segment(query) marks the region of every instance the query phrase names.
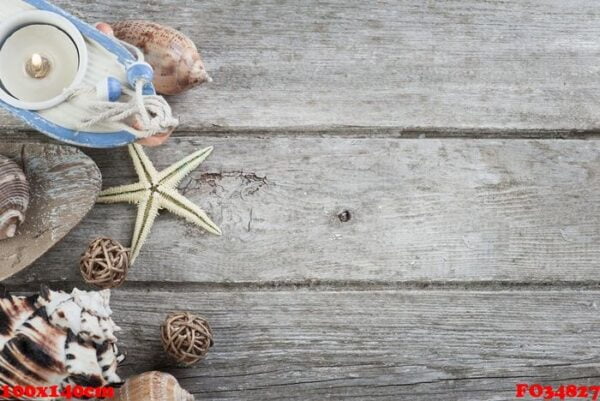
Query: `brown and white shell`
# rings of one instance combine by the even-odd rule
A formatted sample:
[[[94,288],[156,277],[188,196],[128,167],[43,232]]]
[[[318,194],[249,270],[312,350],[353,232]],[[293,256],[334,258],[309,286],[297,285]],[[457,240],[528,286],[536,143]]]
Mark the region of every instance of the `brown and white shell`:
[[[22,169],[12,160],[4,156],[0,156],[0,240],[11,238],[15,236],[19,225],[23,223],[25,219],[25,215],[29,204],[29,185],[26,177]]]
[[[115,396],[112,400],[115,401],[195,401],[194,396],[181,388],[176,378],[169,374],[156,371],[150,371],[128,379],[122,387],[118,389]]]
[[[114,34],[117,38],[137,47],[144,53],[145,59],[154,69],[155,75],[153,83],[158,93],[165,95],[173,95],[178,94],[210,80],[196,46],[192,40],[182,33],[170,27],[147,21],[133,20],[126,20],[111,24]]]
[[[116,372],[117,366],[124,358],[117,348],[114,332],[119,330],[110,317],[111,312],[108,303],[110,294],[108,290],[100,292],[88,292],[75,290],[70,294],[61,291],[55,292],[44,287],[40,293],[27,297],[13,296],[9,294],[0,294],[0,386],[57,386],[62,389],[68,385],[78,385],[96,387],[121,385],[122,381]]]

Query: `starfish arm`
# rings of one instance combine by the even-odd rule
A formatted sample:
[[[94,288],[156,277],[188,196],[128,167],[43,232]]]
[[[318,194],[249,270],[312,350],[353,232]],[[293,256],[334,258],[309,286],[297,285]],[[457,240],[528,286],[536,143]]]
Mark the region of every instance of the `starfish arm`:
[[[148,185],[153,183],[154,179],[158,174],[158,173],[152,163],[143,150],[142,146],[137,144],[133,144],[128,147],[130,155],[133,161],[134,167],[139,178],[141,183]]]
[[[161,201],[161,206],[171,212],[179,216],[184,218],[188,221],[199,226],[212,233],[220,236],[222,233],[219,227],[207,216],[205,212],[182,195],[174,190],[160,191]]]
[[[119,186],[106,189],[101,192],[97,200],[97,203],[119,203],[123,202],[132,203],[137,203],[142,199],[147,188],[141,183]]]
[[[158,178],[158,182],[166,187],[175,188],[185,176],[198,167],[213,151],[213,147],[210,147],[197,151],[176,163],[159,173]]]
[[[154,194],[147,197],[138,204],[138,211],[131,247],[131,264],[132,266],[139,254],[141,249],[150,233],[152,226],[160,208],[160,200],[158,195]]]

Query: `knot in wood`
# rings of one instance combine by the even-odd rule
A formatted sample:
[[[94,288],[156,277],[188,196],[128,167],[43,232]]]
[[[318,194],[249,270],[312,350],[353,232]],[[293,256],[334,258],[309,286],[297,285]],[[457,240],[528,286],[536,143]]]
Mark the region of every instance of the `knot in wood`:
[[[345,223],[351,220],[352,216],[349,210],[344,210],[338,214],[338,219],[341,221],[339,222]]]

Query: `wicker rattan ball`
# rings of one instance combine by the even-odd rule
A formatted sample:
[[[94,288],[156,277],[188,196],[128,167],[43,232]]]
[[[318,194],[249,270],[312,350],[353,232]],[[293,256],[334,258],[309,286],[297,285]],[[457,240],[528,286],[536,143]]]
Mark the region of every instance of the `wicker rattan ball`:
[[[205,319],[187,312],[177,312],[168,316],[161,328],[161,336],[163,345],[166,352],[180,364],[184,366],[189,366],[203,359],[213,345],[213,334],[209,324]]]
[[[108,238],[99,238],[90,243],[86,251],[82,256],[80,262],[80,270],[84,280],[88,283],[104,289],[113,288],[120,286],[125,281],[130,262],[129,250],[116,241]]]

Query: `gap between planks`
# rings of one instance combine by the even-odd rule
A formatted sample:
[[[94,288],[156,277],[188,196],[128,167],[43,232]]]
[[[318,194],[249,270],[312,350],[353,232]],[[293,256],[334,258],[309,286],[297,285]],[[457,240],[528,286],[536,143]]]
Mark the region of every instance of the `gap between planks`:
[[[334,126],[312,127],[291,126],[289,127],[258,128],[250,127],[214,127],[194,129],[179,129],[172,134],[171,138],[183,138],[209,136],[217,136],[221,138],[235,138],[240,137],[260,139],[266,139],[276,137],[318,138],[322,137],[358,139],[371,138],[410,139],[477,139],[548,140],[600,140],[600,129],[582,130],[512,129],[487,128],[465,129],[449,127],[441,128],[430,127],[418,128],[384,127],[376,126],[368,127],[346,126]],[[30,130],[10,129],[4,129],[0,135],[1,142],[52,143],[57,144],[59,143],[38,132]]]
[[[381,281],[329,281],[305,280],[303,281],[242,282],[230,283],[204,282],[130,281],[117,289],[121,289],[133,292],[141,292],[158,291],[176,293],[180,291],[195,292],[215,292],[230,291],[263,292],[305,291],[328,292],[332,291],[347,292],[368,292],[372,291],[383,292],[388,291],[401,292],[430,291],[459,292],[464,291],[485,292],[492,291],[500,293],[519,292],[543,292],[582,291],[591,292],[600,291],[600,281],[559,281],[537,282],[500,281],[460,282],[426,281],[391,282]],[[41,282],[15,283],[0,283],[0,293],[4,291],[15,292],[37,292],[42,284]],[[75,287],[81,288],[86,287],[93,288],[80,281],[55,281],[47,280],[43,284],[54,290],[70,291]]]

